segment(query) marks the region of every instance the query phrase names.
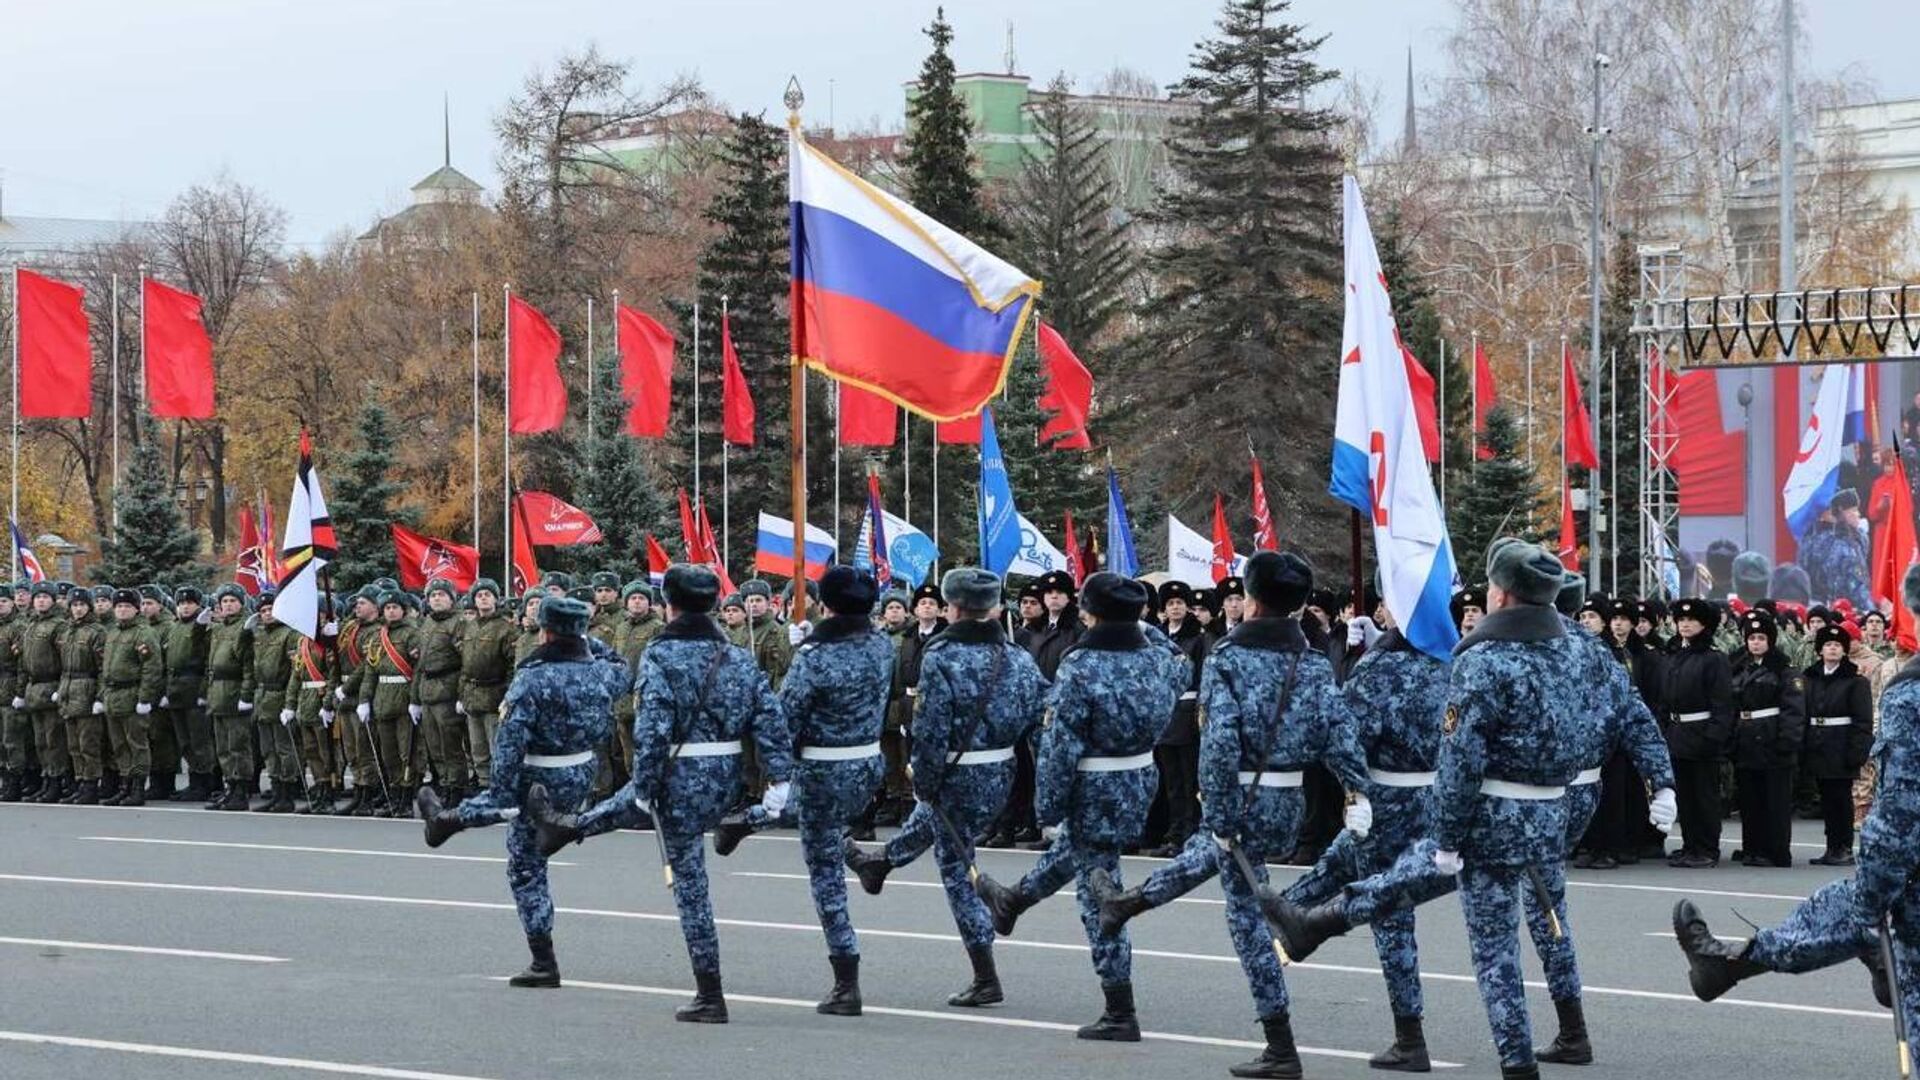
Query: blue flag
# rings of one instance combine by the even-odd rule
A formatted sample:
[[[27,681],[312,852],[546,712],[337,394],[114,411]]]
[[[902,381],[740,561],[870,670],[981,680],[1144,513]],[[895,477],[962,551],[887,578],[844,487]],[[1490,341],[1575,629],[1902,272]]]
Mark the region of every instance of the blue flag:
[[[1127,512],[1115,472],[1110,466],[1107,470],[1109,493],[1107,528],[1108,542],[1106,570],[1131,578],[1138,575],[1139,566]]]
[[[998,442],[990,407],[982,412],[978,517],[982,563],[991,572],[1004,575],[1020,553],[1021,535],[1005,463]]]

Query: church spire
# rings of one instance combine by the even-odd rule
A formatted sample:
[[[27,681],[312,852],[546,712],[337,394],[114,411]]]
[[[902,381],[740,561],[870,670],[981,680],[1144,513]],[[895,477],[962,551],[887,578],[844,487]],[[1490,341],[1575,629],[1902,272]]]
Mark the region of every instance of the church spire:
[[[1403,155],[1411,156],[1418,151],[1412,49],[1409,45],[1407,55],[1405,111],[1403,126]]]
[[[443,90],[443,167],[451,167],[450,150],[450,104],[448,95]]]

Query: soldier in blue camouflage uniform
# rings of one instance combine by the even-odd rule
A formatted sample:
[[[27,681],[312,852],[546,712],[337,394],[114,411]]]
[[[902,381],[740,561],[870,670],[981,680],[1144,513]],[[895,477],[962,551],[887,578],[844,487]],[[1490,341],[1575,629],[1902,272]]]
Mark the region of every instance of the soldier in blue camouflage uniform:
[[[1120,851],[1137,841],[1159,780],[1151,752],[1192,672],[1189,663],[1170,645],[1155,645],[1143,631],[1140,621],[1151,595],[1145,585],[1105,571],[1089,578],[1082,592],[1082,610],[1096,621],[1061,662],[1050,690],[1036,757],[1036,816],[1041,827],[1054,830],[1053,840],[1032,871],[1009,887],[981,873],[975,883],[1000,935],[1010,934],[1019,914],[1076,878],[1080,914],[1107,1005],[1097,1022],[1077,1029],[1080,1039],[1139,1041],[1131,981],[1131,946],[1124,928],[1117,934],[1103,933],[1089,879],[1094,870],[1105,869],[1118,886]]]
[[[1883,1006],[1892,1007],[1891,992],[1880,958],[1879,931],[1889,921],[1907,1031],[1920,1024],[1920,898],[1911,882],[1920,871],[1920,663],[1910,662],[1886,685],[1880,700],[1880,723],[1872,750],[1879,786],[1862,829],[1854,876],[1828,883],[1808,897],[1782,923],[1759,931],[1746,943],[1716,939],[1693,901],[1679,900],[1673,911],[1674,932],[1689,961],[1690,987],[1701,1000],[1712,1001],[1740,982],[1767,972],[1804,973],[1860,958],[1872,971],[1874,993]],[[1920,611],[1920,566],[1908,568],[1903,581],[1903,600],[1909,609]]]
[[[674,566],[664,581],[668,622],[642,657],[638,681],[631,780],[625,787],[579,816],[557,814],[533,800],[528,807],[541,833],[541,847],[550,854],[570,842],[623,827],[647,812],[653,816],[671,869],[670,879],[698,990],[694,1002],[675,1011],[676,1021],[725,1024],[728,1017],[721,986],[719,952],[705,868],[703,839],[740,796],[742,740],[755,742],[769,786],[761,806],[776,817],[788,801],[792,745],[779,700],[749,651],[729,644],[711,616],[720,589],[716,575],[701,566]]]
[[[572,809],[583,803],[594,772],[593,748],[610,732],[612,699],[627,690],[627,669],[610,650],[586,639],[588,606],[565,598],[548,600],[541,609],[542,644],[520,668],[505,698],[493,753],[489,787],[446,809],[432,786],[421,786],[416,800],[428,847],[438,847],[459,830],[509,821],[507,877],[533,960],[527,969],[508,981],[515,987],[553,988],[561,985],[552,939],[554,911],[548,881],[548,856],[539,847],[534,821],[519,812],[540,789],[550,804]]]
[[[1827,508],[1812,525],[1800,542],[1798,562],[1807,574],[1813,599],[1823,604],[1846,597],[1857,611],[1872,610],[1867,580],[1869,552],[1867,540],[1862,532],[1859,494],[1851,489],[1841,489],[1835,493]]]
[[[993,930],[988,911],[968,879],[975,856],[973,838],[986,830],[1005,808],[1014,778],[1015,747],[1040,722],[1046,683],[1029,652],[1009,640],[995,615],[1002,589],[998,576],[977,567],[949,570],[940,584],[951,621],[946,630],[929,642],[921,659],[911,724],[910,775],[916,803],[898,833],[878,854],[863,852],[849,841],[845,859],[868,893],[878,895],[890,870],[907,865],[932,846],[949,905],[975,973],[969,986],[948,998],[949,1006],[982,1007],[1004,1001],[992,951]]]
[[[1231,1068],[1236,1076],[1280,1077],[1301,1075],[1290,1023],[1290,1001],[1255,892],[1265,884],[1265,857],[1284,856],[1294,849],[1303,811],[1301,786],[1305,767],[1322,762],[1358,797],[1347,818],[1362,838],[1367,834],[1370,783],[1349,713],[1325,657],[1309,648],[1296,616],[1312,590],[1312,568],[1296,554],[1263,553],[1250,560],[1244,575],[1250,616],[1213,649],[1204,666],[1199,697],[1201,718],[1200,777],[1203,831],[1191,838],[1176,859],[1155,871],[1140,888],[1117,892],[1097,872],[1093,891],[1102,898],[1102,926],[1110,933],[1138,912],[1169,903],[1219,873],[1227,900],[1227,927],[1251,988],[1267,1044],[1259,1059]],[[1237,843],[1255,879],[1250,881],[1229,847]],[[1275,715],[1282,697],[1286,698],[1284,719]]]
[[[816,1010],[827,1015],[860,1016],[859,955],[856,936],[846,909],[847,890],[843,864],[847,822],[867,808],[882,780],[884,764],[879,741],[893,675],[894,647],[890,638],[872,625],[870,616],[879,588],[869,572],[836,565],[820,579],[820,597],[831,615],[819,621],[798,649],[778,693],[793,738],[794,792],[803,857],[808,869],[812,897],[827,940],[835,985]],[[762,805],[724,823],[716,834],[715,853],[726,856],[748,831],[773,824],[779,808]]]

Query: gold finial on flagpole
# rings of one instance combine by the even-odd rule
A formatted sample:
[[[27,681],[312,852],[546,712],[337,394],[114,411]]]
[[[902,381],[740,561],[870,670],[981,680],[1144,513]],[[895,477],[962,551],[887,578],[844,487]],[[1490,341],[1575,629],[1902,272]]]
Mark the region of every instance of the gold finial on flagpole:
[[[790,128],[798,130],[800,123],[799,111],[805,102],[804,94],[796,76],[791,75],[783,96],[783,102],[789,110],[788,124]]]

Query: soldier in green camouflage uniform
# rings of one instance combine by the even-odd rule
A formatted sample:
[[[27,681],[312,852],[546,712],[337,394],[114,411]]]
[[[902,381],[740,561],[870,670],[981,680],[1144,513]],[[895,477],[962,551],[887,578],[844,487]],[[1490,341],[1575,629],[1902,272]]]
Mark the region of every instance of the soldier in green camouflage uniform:
[[[392,798],[388,810],[395,817],[412,817],[413,789],[420,781],[426,752],[418,729],[423,712],[417,696],[416,677],[420,656],[417,628],[406,617],[407,608],[403,594],[393,590],[380,596],[381,623],[364,629],[361,638],[365,659],[360,675],[356,716],[371,726],[380,759],[386,763]]]
[[[289,813],[295,810],[295,794],[303,789],[305,780],[294,742],[296,737],[286,714],[287,686],[293,669],[292,650],[300,635],[273,615],[273,591],[261,592],[252,624],[252,686],[257,697],[250,698],[258,745],[272,784],[271,796],[256,810],[268,813]]]
[[[0,802],[20,802],[26,778],[31,737],[31,727],[24,710],[19,681],[19,660],[14,648],[25,619],[16,615],[13,591],[0,592]]]
[[[167,801],[173,796],[181,758],[180,747],[175,739],[170,719],[157,697],[148,700],[151,707],[146,723],[150,762],[144,797],[146,801]],[[137,619],[149,632],[160,659],[163,674],[162,697],[165,692],[165,671],[164,648],[167,631],[173,620],[170,600],[159,585],[148,583],[137,590],[139,601]]]
[[[174,611],[177,618],[166,624],[160,636],[164,675],[164,691],[158,703],[160,718],[152,727],[170,727],[172,744],[187,761],[189,784],[170,798],[177,802],[204,801],[215,794],[217,765],[212,727],[205,703],[209,617],[203,610],[200,590],[184,585],[176,593]]]
[[[152,764],[149,733],[154,704],[164,692],[164,668],[161,649],[149,624],[139,615],[139,594],[129,589],[116,590],[113,607],[114,624],[105,630],[101,671],[103,686],[101,693],[109,742],[120,779],[118,791],[102,794],[105,805],[144,806]]]
[[[461,638],[467,625],[457,610],[457,591],[446,579],[435,579],[426,586],[427,615],[416,623],[419,660],[414,686],[416,702],[421,706],[419,741],[423,743],[436,789],[447,802],[464,799],[471,777],[465,722],[459,712],[462,661]]]
[[[500,707],[515,670],[519,628],[499,609],[499,585],[488,578],[477,579],[467,597],[474,613],[472,621],[465,626],[461,636],[460,700],[456,710],[465,718],[467,755],[474,779],[475,792],[491,784],[491,752],[500,721]]]
[[[351,767],[353,790],[351,799],[341,803],[334,812],[340,816],[384,816],[388,809],[382,796],[381,779],[385,762],[375,760],[367,726],[355,714],[361,680],[365,667],[365,649],[373,628],[378,623],[378,605],[366,588],[351,597],[351,615],[341,627],[337,639],[339,675],[334,691],[334,709],[340,720],[341,755]]]
[[[253,754],[251,723],[254,690],[253,637],[247,621],[245,595],[238,585],[222,585],[213,595],[215,610],[207,628],[207,680],[204,695],[225,787],[206,808],[234,812],[249,809],[249,791],[259,775]]]
[[[42,784],[36,802],[51,803],[72,793],[71,762],[64,728],[56,699],[61,671],[61,648],[68,620],[65,612],[57,609],[58,587],[52,582],[35,583],[31,591],[31,612],[16,639],[21,705],[17,707],[27,718],[42,769]]]
[[[314,781],[306,808],[300,812],[310,814],[331,814],[334,808],[333,794],[337,773],[331,730],[335,720],[333,693],[335,686],[332,649],[324,642],[338,632],[338,627],[330,621],[323,624],[320,641],[295,633],[290,640],[289,671],[281,719],[296,741],[296,768],[303,766],[312,772]],[[322,619],[332,619],[323,602]]]
[[[728,635],[733,643],[747,649],[777,691],[791,663],[792,649],[786,626],[775,617],[771,602],[772,590],[766,582],[752,579],[740,588],[747,618],[738,629],[729,628]]]
[[[614,643],[614,636],[623,617],[621,601],[621,584],[617,575],[611,572],[595,572],[591,577],[592,593],[592,613],[589,619],[588,636],[597,637],[611,647]]]
[[[626,663],[631,678],[637,679],[640,659],[649,644],[659,635],[665,624],[653,607],[653,589],[648,583],[636,580],[625,584],[620,593],[623,614],[613,630],[609,643]],[[624,784],[633,755],[632,730],[634,715],[634,697],[630,693],[615,697],[613,733],[616,750],[613,755],[615,785]]]
[[[92,597],[84,591],[75,591],[69,595],[68,609],[72,618],[61,641],[61,676],[57,693],[58,709],[65,728],[76,788],[60,802],[78,805],[95,805],[99,802],[103,762],[100,751],[103,744],[105,707],[100,698],[105,629],[97,618]]]
[[[515,644],[515,663],[516,667],[528,657],[540,644],[540,631],[537,624],[539,607],[545,594],[539,590],[525,594],[519,616],[520,632]]]

